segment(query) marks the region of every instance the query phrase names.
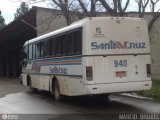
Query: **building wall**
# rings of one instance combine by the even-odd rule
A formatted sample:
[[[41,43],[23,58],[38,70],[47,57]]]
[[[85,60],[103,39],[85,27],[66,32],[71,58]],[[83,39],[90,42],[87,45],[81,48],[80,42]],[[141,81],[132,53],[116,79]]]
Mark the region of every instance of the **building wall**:
[[[151,66],[152,70],[152,79],[156,80],[160,80],[160,19],[158,19],[154,24],[152,29],[150,33],[150,39],[151,49],[151,53],[152,67]]]
[[[149,34],[150,41],[151,55],[151,60],[152,64],[151,65],[152,79],[155,80],[160,80],[160,50],[159,52],[160,48],[160,18],[155,21],[150,33]],[[152,15],[148,13],[148,15],[147,13],[144,17],[145,21],[146,19],[148,24],[152,18]],[[132,17],[136,17],[134,16],[138,17],[139,16],[135,13],[131,13],[133,14],[129,14],[128,16]]]
[[[43,35],[44,34],[58,29],[63,27],[67,26],[67,23],[64,17],[60,11],[54,11],[53,13],[53,10],[41,9],[41,8],[37,10],[37,36]]]
[[[159,30],[160,26],[160,18],[158,19],[154,22],[154,23],[152,28],[149,34],[150,41],[151,55],[151,63],[152,61],[151,68],[152,76],[152,80],[160,80],[160,51],[159,53],[160,47],[160,28]],[[147,23],[149,23],[152,18],[152,15],[151,14],[147,14],[143,17],[147,20]]]
[[[63,27],[67,26],[66,20],[65,19],[61,12],[57,11],[50,10],[44,9],[38,9],[37,12],[37,24],[38,28],[37,35],[39,36],[43,34],[48,33],[48,32],[56,30]],[[158,19],[154,24],[152,30],[149,35],[150,37],[151,56],[152,66],[151,64],[152,78],[154,80],[160,80],[160,51],[159,53],[160,45],[160,19]],[[147,22],[148,24],[151,19],[151,14],[146,14],[144,18],[148,21]],[[137,17],[139,16],[135,13],[130,13],[126,16],[133,17]],[[98,16],[108,16],[105,14],[101,14]],[[79,17],[75,18],[78,19],[78,18]]]

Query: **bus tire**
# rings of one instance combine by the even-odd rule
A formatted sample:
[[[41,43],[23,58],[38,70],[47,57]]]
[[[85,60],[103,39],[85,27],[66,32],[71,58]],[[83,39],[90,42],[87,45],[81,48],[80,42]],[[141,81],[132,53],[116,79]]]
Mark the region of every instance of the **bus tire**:
[[[54,90],[54,97],[56,101],[62,101],[63,99],[63,97],[60,93],[60,87],[57,79],[56,81],[55,79],[53,88]]]
[[[33,88],[32,85],[31,79],[28,75],[27,80],[27,85],[29,86],[29,90],[32,92],[37,93],[38,91],[38,89],[37,88]]]
[[[38,89],[37,88],[29,87],[31,92],[36,93],[38,92]]]

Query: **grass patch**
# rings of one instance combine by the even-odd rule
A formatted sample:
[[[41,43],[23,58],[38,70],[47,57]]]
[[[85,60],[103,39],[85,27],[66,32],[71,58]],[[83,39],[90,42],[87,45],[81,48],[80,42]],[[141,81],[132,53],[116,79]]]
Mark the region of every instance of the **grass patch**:
[[[160,81],[157,81],[153,80],[152,82],[152,86],[151,90],[146,91],[142,91],[138,92],[137,93],[143,96],[155,99],[156,100],[160,101]]]

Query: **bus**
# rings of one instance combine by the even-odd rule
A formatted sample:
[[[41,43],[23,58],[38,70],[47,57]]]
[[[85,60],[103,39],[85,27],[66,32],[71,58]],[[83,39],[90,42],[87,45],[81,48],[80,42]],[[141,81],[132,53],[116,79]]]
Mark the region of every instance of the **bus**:
[[[78,21],[66,27],[60,29],[35,38],[28,41],[24,44],[23,49],[23,53],[22,72],[21,77],[23,85],[28,86],[35,91],[39,89],[49,91],[54,94],[56,100],[60,100],[64,97],[61,96],[76,96],[97,95],[113,93],[130,92],[136,91],[147,90],[151,89],[152,83],[151,79],[150,56],[150,49],[149,38],[147,28],[147,24],[145,20],[140,18],[126,17],[89,17]]]

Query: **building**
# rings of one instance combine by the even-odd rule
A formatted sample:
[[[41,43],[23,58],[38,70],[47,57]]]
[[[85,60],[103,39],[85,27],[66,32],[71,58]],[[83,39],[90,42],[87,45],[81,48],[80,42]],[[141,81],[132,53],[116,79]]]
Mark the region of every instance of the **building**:
[[[18,19],[13,21],[4,28],[0,30],[0,77],[17,77],[19,76],[21,72],[20,59],[20,51],[22,50],[24,42],[28,40],[36,37],[43,34],[50,32],[50,31],[58,29],[62,27],[67,26],[65,19],[62,14],[61,11],[48,9],[44,8],[34,7],[24,15]]]

